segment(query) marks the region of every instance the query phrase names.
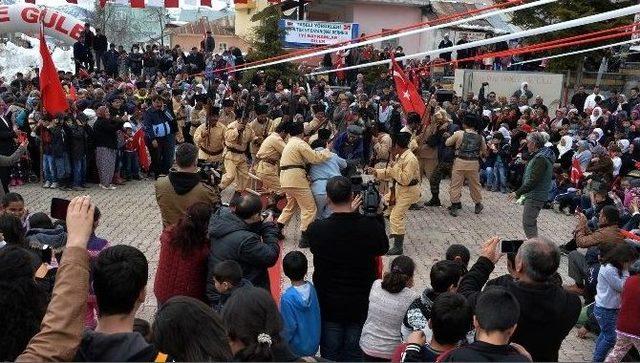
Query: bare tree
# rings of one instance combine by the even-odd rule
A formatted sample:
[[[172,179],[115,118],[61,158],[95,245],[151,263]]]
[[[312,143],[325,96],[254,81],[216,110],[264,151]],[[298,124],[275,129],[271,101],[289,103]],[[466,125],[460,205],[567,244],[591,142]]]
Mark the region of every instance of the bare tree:
[[[161,7],[155,8],[148,8],[144,10],[153,20],[155,22],[159,25],[160,43],[164,46],[165,27],[168,20],[168,13],[166,9]]]
[[[99,1],[96,0],[94,16],[92,23],[97,27],[103,29],[106,36],[109,41],[127,47],[140,41],[139,36],[141,32],[142,28],[140,17],[136,17],[131,8],[127,7],[108,4],[103,8],[98,5]]]

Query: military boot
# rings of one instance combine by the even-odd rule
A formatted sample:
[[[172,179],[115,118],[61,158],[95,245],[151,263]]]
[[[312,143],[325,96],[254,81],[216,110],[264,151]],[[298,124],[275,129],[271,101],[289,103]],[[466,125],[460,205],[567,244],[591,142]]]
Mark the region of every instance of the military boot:
[[[388,251],[386,255],[389,256],[402,255],[403,253],[403,249],[404,235],[390,235],[392,236],[394,240],[392,248]]]

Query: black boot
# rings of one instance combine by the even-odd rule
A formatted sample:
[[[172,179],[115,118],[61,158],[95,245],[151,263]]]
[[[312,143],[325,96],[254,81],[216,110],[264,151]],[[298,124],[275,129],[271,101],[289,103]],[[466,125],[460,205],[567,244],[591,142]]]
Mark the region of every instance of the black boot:
[[[283,232],[285,225],[282,223],[277,223],[278,228],[279,232],[278,239],[280,240],[284,240],[286,238]]]
[[[483,203],[476,203],[474,212],[476,213],[474,214],[480,214],[481,212],[484,208],[482,204]]]
[[[417,203],[412,204],[409,208],[409,210],[421,210],[422,208],[422,206]]]
[[[306,231],[302,231],[304,232],[301,232],[301,236],[299,242],[298,247],[302,249],[307,248],[309,247],[308,236],[307,238]]]
[[[453,203],[448,209],[450,213],[450,215],[456,217],[458,216],[458,212],[462,207],[461,203]]]
[[[430,200],[423,205],[426,207],[436,207],[441,206],[441,203],[438,196],[437,195],[433,195],[435,196],[432,196],[431,200]]]
[[[391,235],[394,239],[393,245],[391,249],[390,248],[386,255],[389,256],[402,255],[403,253],[403,247],[404,235]]]

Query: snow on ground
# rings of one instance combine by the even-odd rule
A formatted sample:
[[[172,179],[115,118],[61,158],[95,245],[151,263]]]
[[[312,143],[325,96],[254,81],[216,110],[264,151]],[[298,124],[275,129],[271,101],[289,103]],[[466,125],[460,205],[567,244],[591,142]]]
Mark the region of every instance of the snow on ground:
[[[36,67],[40,67],[41,63],[41,59],[39,51],[39,39],[28,37],[23,35],[22,38],[29,41],[33,47],[28,49],[9,42],[5,44],[0,44],[0,77],[10,80],[14,78],[17,72],[28,73]],[[53,49],[52,58],[58,70],[70,71],[74,71],[74,63],[72,59],[73,52],[72,49],[66,50],[48,44],[50,50]]]

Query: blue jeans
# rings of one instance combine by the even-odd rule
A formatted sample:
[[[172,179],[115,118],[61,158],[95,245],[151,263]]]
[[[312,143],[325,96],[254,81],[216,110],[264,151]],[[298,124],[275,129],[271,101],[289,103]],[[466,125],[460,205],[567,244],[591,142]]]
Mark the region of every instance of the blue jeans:
[[[63,153],[62,157],[55,157],[55,163],[56,177],[59,182],[62,179],[66,179],[70,177],[71,173],[71,166],[68,153]]]
[[[164,163],[163,168],[168,172],[173,165],[175,156],[176,143],[176,139],[175,134],[168,134],[167,137],[167,146],[164,151]]]
[[[495,191],[499,190],[503,193],[507,191],[506,167],[505,164],[497,160],[493,168],[493,181],[492,186]]]
[[[596,340],[593,361],[596,362],[603,362],[611,348],[615,345],[616,339],[616,332],[615,332],[617,316],[618,316],[619,309],[607,309],[596,305],[594,309],[594,315],[600,327],[600,333]]]
[[[82,156],[73,160],[73,186],[79,187],[85,185],[86,175],[86,156]]]
[[[51,155],[44,154],[43,159],[43,168],[44,178],[46,182],[48,182],[52,183],[57,181],[56,175],[55,160],[53,156]]]
[[[484,170],[485,178],[485,186],[489,189],[494,189],[495,181],[494,171],[494,167],[486,167],[485,172]]]
[[[123,170],[122,174],[126,179],[135,178],[139,178],[140,171],[137,152],[129,152],[125,151],[123,154]]]
[[[342,323],[322,321],[321,326],[321,332],[320,353],[321,357],[331,361],[350,362],[362,361],[363,358],[359,343],[363,325],[355,323]]]

